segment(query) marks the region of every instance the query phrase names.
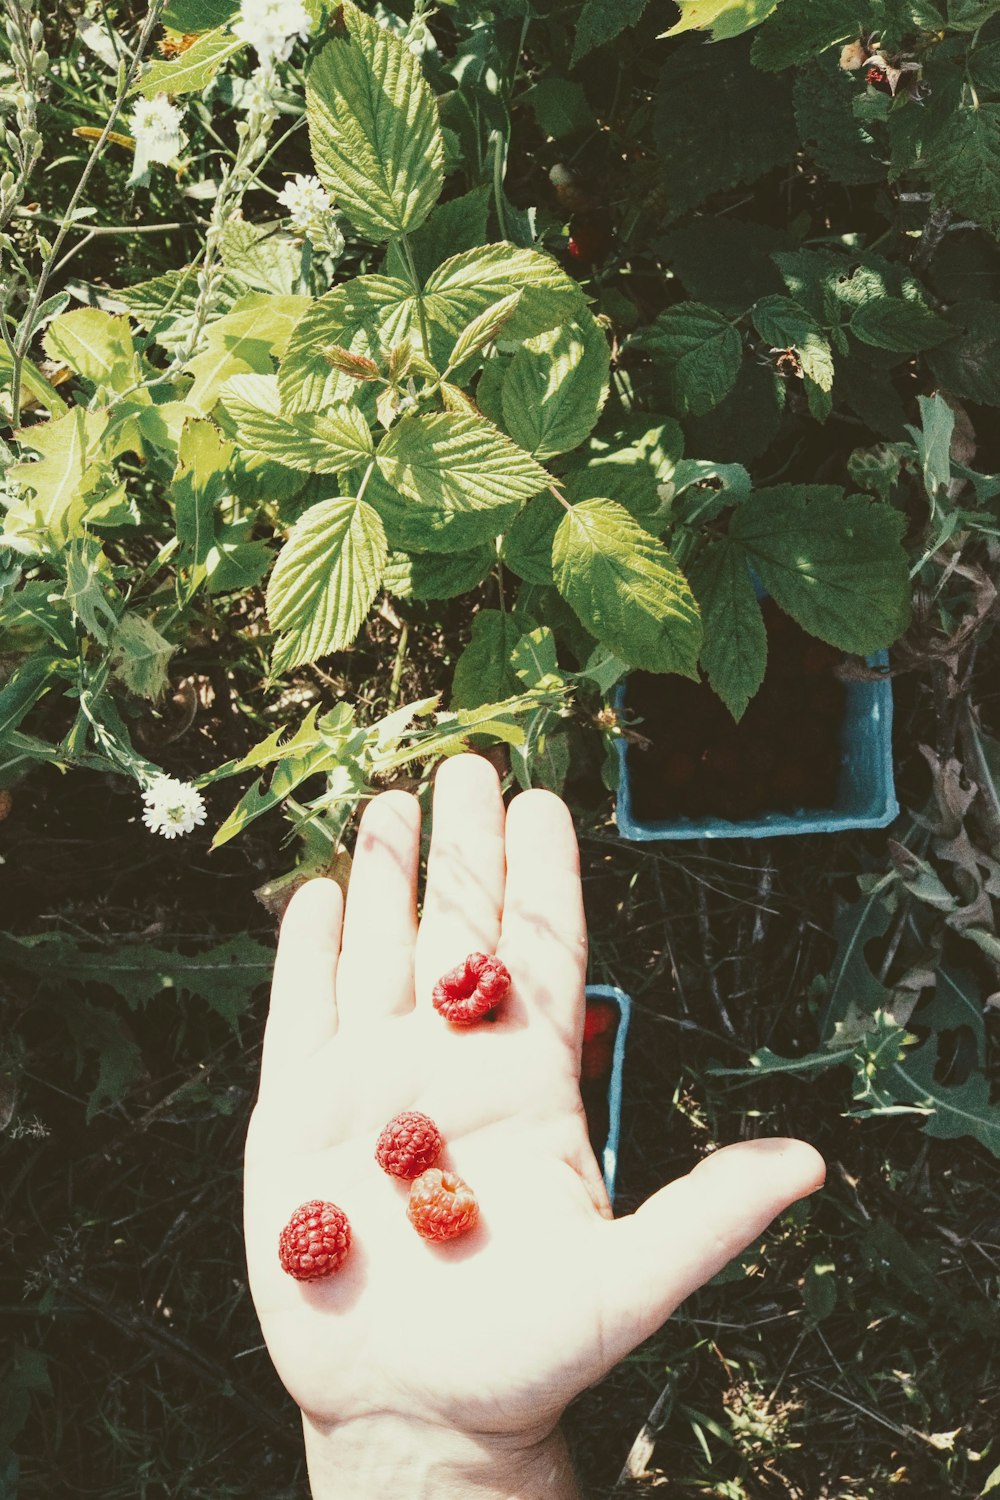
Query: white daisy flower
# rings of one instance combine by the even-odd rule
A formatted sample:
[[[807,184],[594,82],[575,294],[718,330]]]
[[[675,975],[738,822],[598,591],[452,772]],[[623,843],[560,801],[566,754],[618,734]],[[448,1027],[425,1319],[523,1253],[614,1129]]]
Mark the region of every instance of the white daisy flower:
[[[169,164],[180,154],[186,143],[186,137],[181,127],[183,112],[164,94],[138,100],[131,117],[131,131],[135,144],[135,157],[130,183],[135,184],[146,175],[151,163]]]
[[[192,832],[194,828],[205,822],[207,813],[203,798],[196,788],[185,782],[163,775],[154,779],[142,794],[146,805],[142,817],[147,828],[169,839]]]
[[[239,20],[231,27],[235,35],[255,48],[262,66],[287,60],[297,39],[306,40],[310,29],[310,18],[301,0],[242,0]]]

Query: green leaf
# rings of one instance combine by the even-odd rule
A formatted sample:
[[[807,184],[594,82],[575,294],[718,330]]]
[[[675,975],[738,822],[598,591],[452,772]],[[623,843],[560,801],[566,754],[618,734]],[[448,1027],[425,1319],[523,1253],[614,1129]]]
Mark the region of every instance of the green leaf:
[[[503,422],[514,441],[538,458],[543,460],[577,447],[593,429],[607,396],[610,355],[607,340],[590,313],[525,342],[514,356],[504,378],[502,389]]]
[[[404,545],[404,550],[431,550],[442,543],[438,534],[444,527],[451,532],[445,551],[463,551],[480,544],[504,530],[521,504],[549,484],[548,475],[533,459],[484,419],[451,413],[406,414],[389,431],[376,452],[376,460],[383,479],[408,501],[416,523],[428,527],[421,546]]]
[[[472,355],[477,353],[490,343],[494,342],[514,313],[522,296],[520,289],[502,298],[472,320],[459,334],[448,360],[447,369],[452,370],[460,366]]]
[[[543,585],[552,583],[552,548],[556,530],[565,510],[552,493],[539,493],[515,518],[504,538],[502,552],[504,562],[519,577],[527,582]]]
[[[927,170],[932,187],[940,201],[956,210],[962,216],[974,219],[995,234],[1000,234],[1000,104],[985,103],[976,108],[964,104],[951,113],[943,129],[936,134],[927,161]]]
[[[107,410],[88,411],[82,407],[73,407],[64,416],[24,429],[19,435],[23,443],[41,454],[40,460],[15,464],[7,470],[8,478],[35,492],[34,503],[21,502],[8,508],[6,528],[7,534],[25,529],[39,533],[48,545],[60,547],[73,537],[82,534],[86,505],[85,489],[91,463],[95,459],[107,422]]]
[[[560,140],[595,128],[597,121],[582,86],[577,82],[553,76],[541,80],[521,95],[520,102],[530,106],[541,131],[552,139]]]
[[[448,599],[467,593],[486,578],[496,561],[496,551],[493,545],[483,545],[470,551],[445,554],[426,553],[411,556],[397,552],[390,554],[384,584],[387,590],[399,597],[421,600]]]
[[[397,343],[413,342],[417,332],[417,298],[408,283],[391,277],[361,276],[322,295],[305,313],[293,330],[277,375],[282,408],[291,412],[322,409],[335,401],[349,401],[357,395],[358,382],[333,367],[326,352],[335,345],[376,361]]]
[[[276,377],[247,375],[231,378],[221,392],[226,410],[236,421],[240,445],[279,461],[289,468],[324,474],[338,473],[364,462],[373,452],[372,436],[367,424],[356,408],[343,403],[334,403],[321,412],[297,412],[285,415],[281,411]]]
[[[635,344],[650,355],[665,376],[671,403],[680,415],[701,415],[716,407],[734,385],[742,360],[742,344],[739,332],[728,319],[711,307],[696,302],[681,302],[662,312],[651,326],[636,337]]]
[[[47,328],[43,341],[44,348],[50,359],[64,362],[85,378],[118,391],[123,391],[139,380],[139,367],[127,315],[113,315],[96,308],[85,307],[61,314]]]
[[[829,341],[809,312],[792,299],[775,295],[763,298],[755,304],[752,313],[754,323],[763,338],[773,346],[781,349],[791,347],[797,353],[804,374],[825,392],[833,389],[834,365]]]
[[[858,9],[852,0],[783,0],[775,14],[766,21],[754,40],[751,56],[755,66],[768,71],[779,71],[811,61],[822,52],[833,46],[856,38],[859,30]]]
[[[281,221],[252,225],[241,218],[232,218],[224,227],[220,244],[221,259],[230,278],[237,279],[249,290],[269,292],[279,295],[291,295],[301,282],[303,255],[303,246],[285,233]]]
[[[854,314],[849,325],[851,332],[865,344],[895,352],[914,352],[933,347],[955,337],[958,331],[953,323],[939,316],[924,305],[894,297],[886,297],[880,300],[871,300],[860,306]]]
[[[118,612],[111,602],[112,598],[121,606],[121,600],[112,583],[110,565],[99,543],[90,536],[71,541],[66,551],[66,583],[63,597],[86,630],[102,645],[107,645],[110,633],[118,626]]]
[[[118,623],[110,644],[110,670],[130,692],[154,702],[160,698],[169,685],[167,666],[176,648],[157,631],[150,620],[134,612],[127,612]]]
[[[565,319],[577,316],[585,301],[579,285],[548,254],[502,241],[451,256],[430,274],[424,288],[426,312],[431,321],[455,337],[469,323],[502,297],[521,289],[524,293],[505,331],[505,337],[517,342],[558,326]]]
[[[444,149],[435,100],[423,76],[419,60],[403,40],[347,0],[340,12],[346,34],[332,36],[310,67],[307,78],[306,98],[312,151],[317,173],[361,236],[377,242],[413,231],[426,219],[440,193],[443,182]]]
[[[272,671],[278,673],[346,647],[354,640],[370,608],[381,579],[388,551],[384,530],[378,514],[365,501],[351,497],[338,497],[315,504],[299,518],[277,559],[267,588],[267,607],[270,624],[282,634],[273,652]]]
[[[713,41],[719,41],[739,35],[758,25],[777,8],[778,0],[677,0],[681,13],[681,19],[660,36],[668,37],[694,29],[706,30],[711,29]]]
[[[792,161],[799,144],[788,83],[765,78],[750,65],[746,43],[739,40],[717,47],[682,45],[668,56],[660,72],[654,126],[657,155],[665,196],[665,214],[668,219],[678,218],[714,193],[752,182],[775,167]]]
[[[704,634],[700,663],[714,689],[736,720],[740,720],[763,681],[767,657],[767,639],[761,608],[755,594],[744,550],[727,540],[709,544],[689,569],[690,585],[701,608]]]
[[[933,350],[928,357],[928,363],[937,381],[953,395],[979,403],[1000,406],[1000,303],[981,301],[962,302],[952,314],[965,331],[949,342]]]
[[[138,93],[149,99],[159,93],[175,96],[204,90],[228,60],[244,49],[246,42],[235,36],[223,25],[215,29],[204,32],[178,57],[171,61],[156,59],[144,71],[140,79],[129,92],[130,97]]]
[[[263,293],[247,293],[239,298],[230,311],[209,325],[205,339],[205,349],[188,362],[185,371],[195,378],[184,399],[207,416],[216,404],[222,385],[233,375],[249,373],[272,373],[273,359],[284,354],[293,331],[310,305],[310,298],[303,296],[279,296]]]
[[[169,0],[162,14],[162,21],[164,26],[183,35],[201,32],[224,25],[239,12],[238,0]]]
[[[229,493],[228,471],[234,454],[234,445],[224,440],[216,427],[206,419],[185,423],[178,446],[178,459],[171,486],[171,499],[174,505],[176,536],[189,555],[185,561],[195,568],[205,565],[215,540],[215,513],[218,502]]]
[[[517,694],[523,688],[510,663],[511,654],[521,635],[520,627],[511,613],[494,610],[480,610],[473,618],[471,639],[456,663],[451,695],[451,705],[456,708],[473,708]]]
[[[908,425],[908,430],[913,438],[921,468],[925,491],[932,503],[940,490],[946,489],[951,480],[951,442],[955,424],[955,413],[939,393],[931,397],[917,396],[922,420],[920,430]]]
[[[883,181],[886,173],[885,161],[879,159],[874,137],[864,123],[856,117],[852,106],[860,98],[853,76],[841,69],[832,54],[811,66],[802,67],[796,72],[793,91],[796,122],[801,139],[812,159],[824,174],[840,184],[855,185]]]
[[[691,300],[710,303],[716,309],[734,317],[741,317],[749,305],[762,296],[782,289],[781,277],[771,256],[792,242],[786,232],[774,227],[726,216],[697,218],[672,228],[663,239],[664,257]]]
[[[574,49],[571,60],[571,66],[597,48],[607,44],[624,30],[638,24],[650,0],[586,0],[576,25]]]
[[[413,233],[409,247],[419,282],[423,282],[441,263],[457,254],[482,247],[487,239],[487,223],[492,194],[491,186],[482,185],[436,206],[425,223]],[[393,240],[389,246],[382,274],[406,281],[410,279],[410,268],[401,246]]]
[[[845,497],[840,487],[784,485],[758,491],[734,511],[728,536],[746,548],[766,590],[806,630],[842,650],[865,656],[892,643],[908,625],[910,595],[908,561],[901,541],[906,519],[897,511],[858,496]]]
[[[553,544],[553,567],[556,586],[590,632],[630,666],[658,672],[675,672],[696,679],[702,631],[697,604],[684,577],[670,553],[619,505],[608,499],[592,499],[573,507],[561,520]]]

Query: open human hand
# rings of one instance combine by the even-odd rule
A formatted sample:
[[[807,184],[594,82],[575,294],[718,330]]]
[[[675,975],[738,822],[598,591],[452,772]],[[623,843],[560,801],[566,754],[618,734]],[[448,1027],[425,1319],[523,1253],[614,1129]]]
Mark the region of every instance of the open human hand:
[[[519,794],[505,812],[495,771],[482,757],[462,756],[443,764],[436,781],[426,893],[417,923],[420,812],[415,798],[392,790],[373,800],[361,822],[346,907],[334,882],[313,880],[294,896],[282,925],[257,1100],[246,1148],[246,1239],[251,1288],[271,1358],[303,1414],[310,1479],[316,1497],[569,1497],[576,1492],[556,1425],[566,1404],[660,1326],[677,1305],[759,1235],[773,1216],[823,1183],[824,1164],[812,1147],[792,1140],[752,1141],[718,1151],[628,1216],[614,1221],[589,1139],[579,1089],[587,948],[576,842],[568,810],[543,790]],[[442,1163],[474,1187],[481,1221],[468,1236],[438,1246],[420,1239],[406,1218],[407,1184],[388,1178],[372,1154],[381,1126],[402,1109],[422,1110],[438,1124],[447,1144]],[[349,1215],[354,1243],[341,1270],[323,1282],[296,1283],[278,1266],[278,1233],[298,1204],[316,1198],[334,1201]],[[429,999],[435,981],[472,951],[498,954],[512,974],[512,989],[495,1023],[461,1030],[442,1020]]]

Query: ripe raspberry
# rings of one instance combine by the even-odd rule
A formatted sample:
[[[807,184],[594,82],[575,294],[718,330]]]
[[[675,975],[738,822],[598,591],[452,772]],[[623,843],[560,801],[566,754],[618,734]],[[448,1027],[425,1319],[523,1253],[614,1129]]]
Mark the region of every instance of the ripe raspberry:
[[[415,1179],[435,1164],[443,1148],[443,1140],[437,1127],[429,1117],[418,1111],[405,1111],[394,1117],[383,1129],[376,1144],[375,1157],[378,1164],[389,1175],[404,1179]]]
[[[470,1026],[481,1020],[505,998],[510,987],[511,977],[506,967],[498,958],[474,952],[454,969],[445,974],[434,987],[432,998],[435,1009],[450,1022],[459,1026]]]
[[[349,1222],[343,1211],[333,1203],[320,1200],[310,1200],[295,1211],[282,1231],[279,1240],[279,1258],[283,1271],[299,1281],[310,1281],[327,1277],[338,1271],[346,1258],[351,1244],[351,1232]]]
[[[457,1175],[432,1167],[411,1183],[407,1211],[407,1217],[420,1236],[431,1241],[445,1241],[467,1233],[477,1224],[479,1212],[478,1204],[472,1189]]]
[[[866,82],[873,86],[877,87],[887,82],[887,75],[884,69],[878,66],[871,66],[865,73]]]

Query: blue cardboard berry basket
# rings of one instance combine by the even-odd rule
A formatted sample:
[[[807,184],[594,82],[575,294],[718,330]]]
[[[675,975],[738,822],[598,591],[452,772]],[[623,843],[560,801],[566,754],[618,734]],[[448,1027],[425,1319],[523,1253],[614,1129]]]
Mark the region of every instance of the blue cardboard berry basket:
[[[602,1151],[600,1165],[610,1201],[614,1203],[621,1121],[624,1057],[631,1012],[631,1001],[629,996],[617,987],[597,984],[586,986],[586,997],[607,999],[618,1006],[619,1014],[607,1093],[609,1122],[607,1137]]]
[[[719,817],[687,818],[645,822],[633,815],[629,769],[629,754],[654,752],[631,751],[624,739],[618,741],[619,790],[617,795],[616,820],[620,835],[628,841],[715,839],[730,837],[754,838],[836,832],[845,830],[885,827],[897,817],[899,809],[895,794],[892,755],[892,681],[887,677],[878,680],[846,683],[846,704],[840,732],[840,766],[837,793],[831,808],[768,813],[739,822]],[[627,705],[627,679],[616,690],[614,705],[619,714]],[[867,658],[867,666],[880,669],[888,665],[888,653],[882,650]]]

